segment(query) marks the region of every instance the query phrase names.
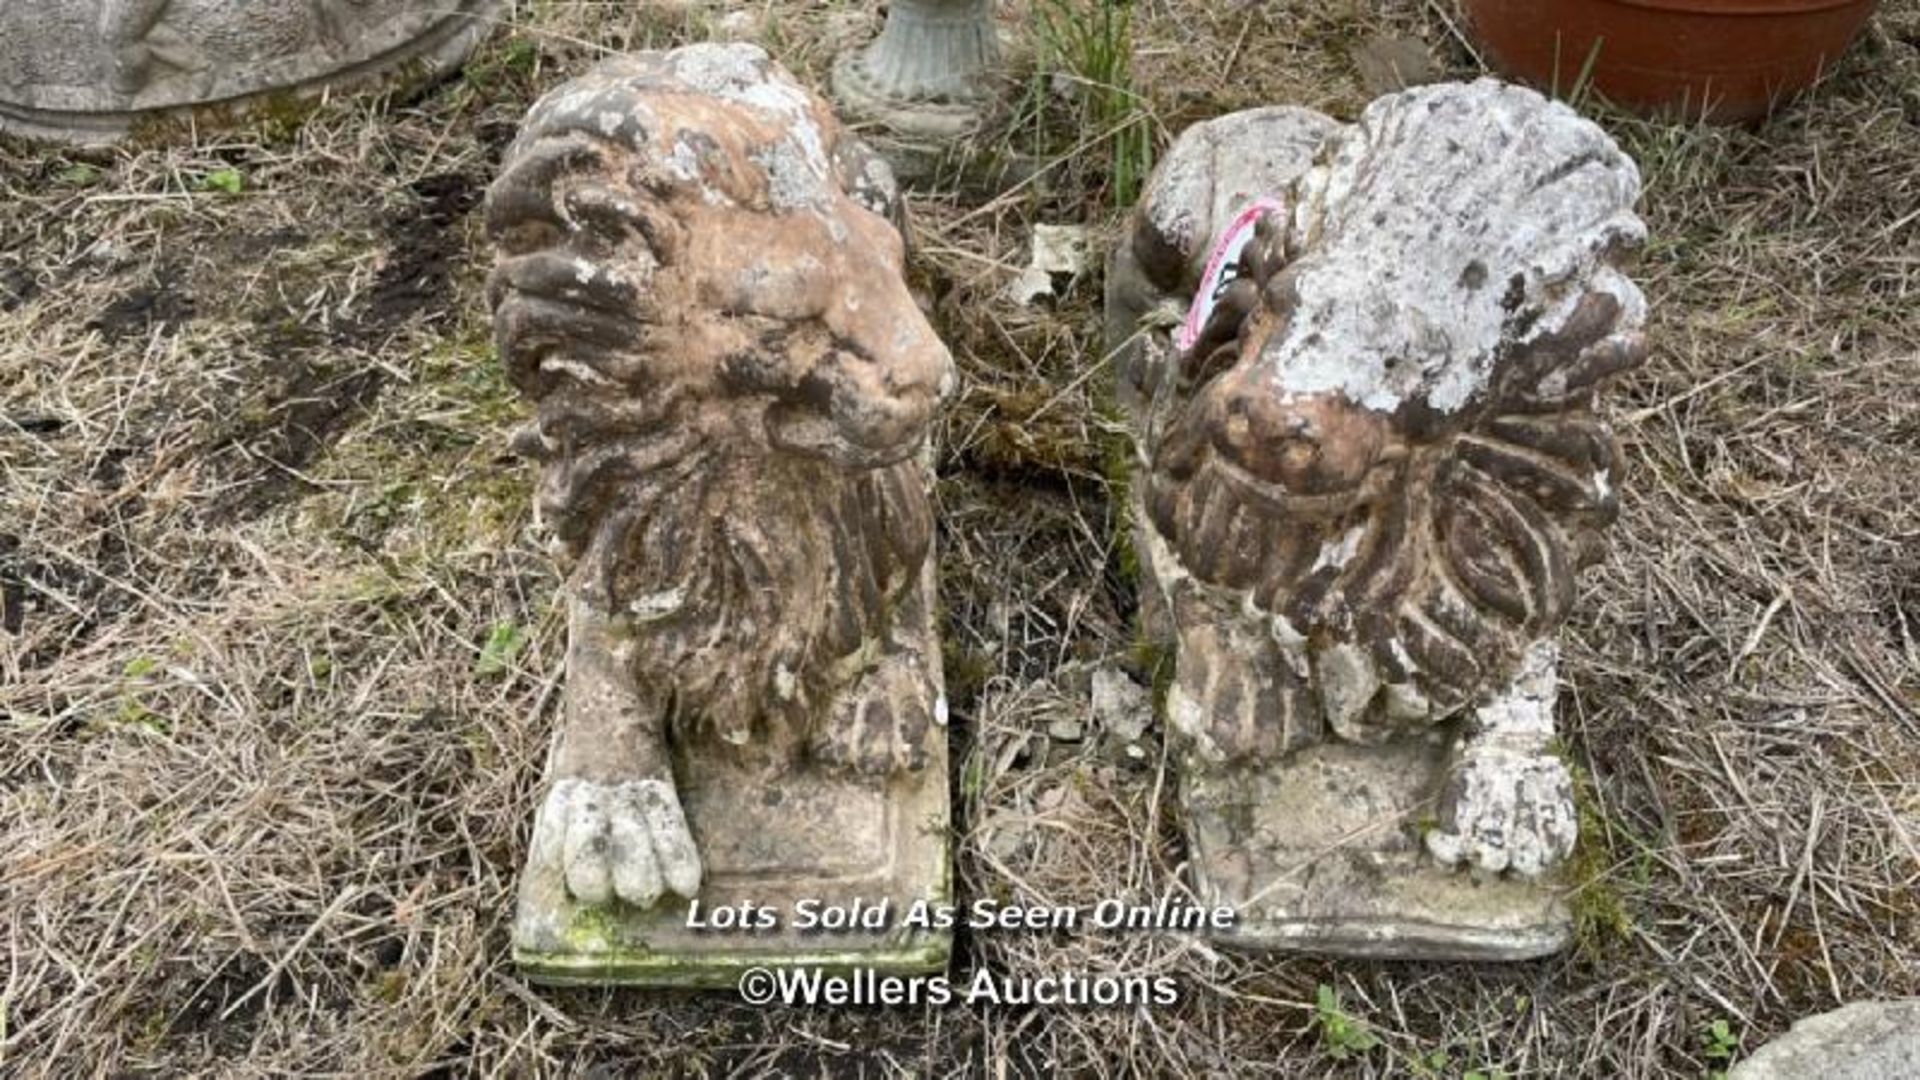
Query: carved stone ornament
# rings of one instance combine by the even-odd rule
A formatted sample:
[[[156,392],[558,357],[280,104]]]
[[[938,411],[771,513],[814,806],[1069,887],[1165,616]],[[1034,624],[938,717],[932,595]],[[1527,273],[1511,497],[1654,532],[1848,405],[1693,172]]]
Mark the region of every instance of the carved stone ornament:
[[[367,81],[376,75],[405,70],[417,78],[455,68],[491,29],[500,0],[7,0],[0,4],[0,131],[67,142],[100,143],[119,139],[140,119],[190,107],[217,106],[238,109],[267,94],[313,92],[323,86]]]
[[[1202,900],[1240,909],[1229,943],[1387,957],[1522,959],[1563,948],[1570,922],[1552,873],[1576,841],[1571,778],[1554,745],[1555,634],[1575,599],[1574,573],[1595,559],[1616,509],[1614,438],[1595,400],[1606,378],[1641,361],[1645,300],[1615,261],[1643,240],[1637,168],[1598,127],[1529,90],[1486,80],[1418,88],[1376,100],[1351,127],[1293,107],[1246,111],[1189,128],[1162,163],[1109,270],[1108,319],[1122,399],[1137,425],[1140,478],[1133,486],[1148,628],[1177,648],[1168,720],[1185,744],[1182,795]]]
[[[904,970],[944,965],[947,936],[896,925],[886,932],[801,933],[787,916],[802,900],[843,908],[944,900],[948,890],[946,706],[933,620],[933,523],[924,453],[930,421],[954,382],[952,361],[905,286],[897,194],[887,166],[839,128],[830,110],[755,46],[700,45],[611,59],[535,104],[489,195],[488,226],[500,256],[490,284],[498,348],[514,384],[537,405],[537,430],[521,442],[543,463],[536,501],[568,566],[571,625],[560,727],[521,885],[514,937],[517,960],[536,978],[552,981],[731,986],[743,969],[761,964],[848,965]],[[749,903],[781,913],[781,926],[756,932],[700,930],[701,912]]]
[[[976,132],[994,105],[1000,49],[990,0],[892,0],[882,32],[873,42],[840,56],[832,70],[832,92],[850,120],[861,125],[894,164],[918,173],[932,168],[930,159],[954,140]]]

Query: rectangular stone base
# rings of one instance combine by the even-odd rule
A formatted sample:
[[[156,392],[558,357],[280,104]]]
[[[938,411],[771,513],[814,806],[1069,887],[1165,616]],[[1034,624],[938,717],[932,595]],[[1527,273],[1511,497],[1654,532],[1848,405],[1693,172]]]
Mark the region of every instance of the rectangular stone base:
[[[602,908],[579,905],[556,880],[523,879],[514,934],[514,959],[526,977],[538,983],[731,988],[743,972],[754,967],[847,969],[868,968],[895,974],[943,970],[951,947],[950,933],[901,927],[901,915],[918,900],[944,905],[950,898],[946,753],[939,745],[924,771],[890,781],[832,778],[809,769],[773,775],[703,759],[697,769],[679,769],[682,802],[706,869],[699,900],[703,920],[711,922],[719,908],[749,904],[772,913],[780,925],[769,929],[696,929],[688,926],[691,903],[673,896],[642,912],[619,902]],[[891,916],[887,928],[838,932],[795,930],[796,909],[804,901],[828,908],[870,910],[885,900]]]
[[[1434,820],[1447,764],[1451,725],[1374,748],[1331,742],[1297,751],[1278,764],[1254,770],[1210,770],[1195,762],[1183,773],[1182,796],[1201,903],[1234,907],[1240,914],[1235,929],[1214,935],[1219,943],[1237,948],[1293,950],[1372,958],[1450,960],[1519,960],[1551,954],[1567,946],[1572,929],[1569,914],[1554,884],[1476,875],[1438,866],[1425,852],[1420,832]]]

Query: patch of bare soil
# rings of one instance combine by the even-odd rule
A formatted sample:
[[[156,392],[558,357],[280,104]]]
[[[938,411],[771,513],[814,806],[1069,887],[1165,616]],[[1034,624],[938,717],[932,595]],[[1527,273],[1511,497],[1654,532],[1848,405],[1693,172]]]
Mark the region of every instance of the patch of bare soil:
[[[1655,306],[1655,356],[1614,397],[1629,462],[1623,519],[1568,632],[1562,729],[1583,772],[1584,839],[1572,883],[1581,941],[1567,956],[1514,966],[1368,963],[1223,953],[1186,934],[963,934],[954,973],[1172,975],[1183,998],[1163,1009],[750,1010],[729,996],[534,989],[508,963],[507,922],[562,670],[558,583],[529,515],[529,467],[509,450],[523,416],[488,342],[477,202],[531,99],[607,52],[743,33],[820,86],[834,51],[873,32],[873,9],[770,0],[756,5],[522,3],[461,77],[408,99],[338,98],[304,118],[85,155],[0,143],[0,958],[0,1074],[24,1076],[1010,1074],[1701,1077],[1725,1065],[1707,1036],[1720,1019],[1748,1050],[1804,1014],[1857,998],[1920,994],[1920,163],[1920,2],[1893,0],[1825,85],[1760,131],[1672,128],[1596,111],[1643,167],[1652,240],[1637,272]],[[939,432],[943,628],[952,693],[959,896],[1058,904],[1181,897],[1184,854],[1160,723],[1118,728],[1088,706],[1094,671],[1117,666],[1148,687],[1160,659],[1135,641],[1135,576],[1115,498],[1127,449],[1103,394],[1097,271],[1030,308],[1004,298],[1035,222],[1116,226],[1140,146],[1087,133],[1139,129],[1161,148],[1185,124],[1235,108],[1289,101],[1352,117],[1382,34],[1456,78],[1476,73],[1447,3],[1132,4],[1131,91],[1114,95],[1036,34],[1035,8],[1086,15],[1090,2],[1001,5],[1025,46],[1006,130],[914,203],[915,276],[963,369],[964,391]],[[523,644],[479,664],[490,637]],[[1351,1026],[1317,1005],[1324,985]]]

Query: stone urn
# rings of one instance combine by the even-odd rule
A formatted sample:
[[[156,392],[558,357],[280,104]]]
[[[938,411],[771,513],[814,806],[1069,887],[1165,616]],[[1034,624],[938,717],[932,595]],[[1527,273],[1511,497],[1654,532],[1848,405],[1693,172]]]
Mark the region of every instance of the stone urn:
[[[842,113],[890,160],[905,180],[922,171],[920,159],[979,129],[997,97],[993,75],[1001,54],[990,0],[893,0],[882,33],[871,43],[840,56],[832,71],[832,93]]]
[[[42,0],[36,3],[0,3],[0,132],[88,145],[116,141],[144,121],[191,109],[210,119],[230,118],[279,95],[308,96],[333,85],[360,84],[396,77],[425,78],[456,68],[492,27],[498,0]]]
[[[1584,78],[1610,101],[1643,113],[1722,122],[1746,122],[1762,119],[1835,66],[1877,5],[1877,0],[1464,0],[1472,31],[1491,65],[1528,82],[1564,94]]]

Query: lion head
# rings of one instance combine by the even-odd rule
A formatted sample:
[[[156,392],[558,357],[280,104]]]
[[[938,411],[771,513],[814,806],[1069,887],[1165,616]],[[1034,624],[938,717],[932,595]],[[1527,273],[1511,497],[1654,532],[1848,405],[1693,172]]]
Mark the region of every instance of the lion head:
[[[951,359],[905,287],[896,195],[887,167],[839,128],[829,109],[753,46],[701,46],[611,59],[538,102],[489,195],[489,230],[501,254],[490,284],[499,350],[513,383],[538,404],[538,454],[545,462],[538,504],[577,567],[573,584],[580,597],[625,619],[648,640],[641,660],[675,690],[677,715],[739,743],[763,717],[762,701],[799,716],[830,689],[832,662],[883,631],[893,597],[915,580],[931,543],[931,516],[914,456],[953,377]]]
[[[1273,636],[1314,675],[1299,685],[1336,732],[1364,741],[1443,716],[1512,678],[1528,646],[1564,621],[1573,597],[1573,573],[1597,555],[1602,531],[1615,515],[1616,444],[1594,401],[1601,380],[1640,361],[1645,302],[1615,262],[1645,234],[1632,209],[1640,186],[1636,168],[1599,128],[1528,90],[1488,81],[1423,88],[1383,98],[1324,142],[1314,163],[1247,220],[1239,256],[1204,284],[1188,339],[1148,380],[1146,514],[1185,573],[1271,619]]]
[[[618,397],[650,418],[703,404],[758,417],[753,444],[869,467],[898,461],[918,446],[952,368],[947,352],[916,308],[903,283],[904,244],[892,221],[898,201],[886,165],[841,132],[830,111],[754,47],[700,47],[609,60],[535,106],[490,197],[489,228],[504,257],[492,281],[500,343],[515,383],[537,400]]]

